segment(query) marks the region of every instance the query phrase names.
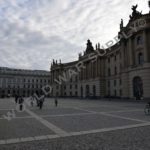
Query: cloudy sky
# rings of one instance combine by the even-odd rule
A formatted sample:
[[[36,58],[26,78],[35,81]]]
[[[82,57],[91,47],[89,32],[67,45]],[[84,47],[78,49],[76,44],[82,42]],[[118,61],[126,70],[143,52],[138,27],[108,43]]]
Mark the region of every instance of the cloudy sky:
[[[87,39],[90,39],[94,45],[98,42],[103,45],[117,35],[121,18],[125,19],[124,20],[124,24],[126,24],[131,13],[131,5],[138,3],[139,5],[138,10],[143,11],[143,13],[147,13],[149,11],[148,7],[147,0],[80,0],[0,0],[0,66],[29,69],[36,69],[49,70],[50,64],[53,58],[56,59],[62,59],[62,62],[67,62],[78,59],[78,53],[84,51],[85,49]]]

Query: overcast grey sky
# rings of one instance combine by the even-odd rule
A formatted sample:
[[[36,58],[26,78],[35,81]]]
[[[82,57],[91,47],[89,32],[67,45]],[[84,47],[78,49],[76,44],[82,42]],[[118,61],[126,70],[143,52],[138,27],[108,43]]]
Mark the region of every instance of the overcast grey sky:
[[[94,45],[98,42],[103,45],[117,35],[121,18],[123,18],[125,24],[126,24],[132,11],[131,10],[131,6],[136,3],[139,4],[138,10],[146,14],[149,10],[147,0],[0,0],[0,66],[29,69],[42,69],[49,70],[50,64],[52,59],[62,59],[62,62],[67,62],[78,59],[78,53],[84,51],[85,49],[87,39],[90,39]]]

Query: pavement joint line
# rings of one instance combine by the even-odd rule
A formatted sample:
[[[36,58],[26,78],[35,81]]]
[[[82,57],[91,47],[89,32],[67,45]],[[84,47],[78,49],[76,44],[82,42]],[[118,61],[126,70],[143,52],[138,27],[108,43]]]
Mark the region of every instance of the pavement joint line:
[[[122,110],[110,111],[106,112],[108,111],[99,112],[88,110],[82,108],[84,107],[80,108],[75,107],[75,109],[86,111],[93,113],[109,113],[122,112],[130,112],[139,111],[143,111],[143,109],[136,109],[132,110],[134,109],[130,110],[125,110],[127,109]],[[87,108],[88,108],[88,107],[87,106]]]
[[[23,117],[13,117],[13,119],[23,119],[34,118],[33,116],[27,116]],[[0,120],[5,120],[5,118],[0,118]]]
[[[40,115],[40,117],[55,117],[68,116],[78,116],[83,115],[94,114],[96,113],[75,113],[73,114],[64,114],[60,115],[62,114],[58,115]]]
[[[0,145],[6,144],[6,140],[0,140]]]
[[[130,125],[122,126],[107,128],[98,129],[94,130],[85,131],[75,132],[71,132],[67,135],[61,135],[63,136],[57,135],[46,135],[31,137],[22,138],[18,139],[14,139],[0,140],[0,145],[5,145],[17,143],[30,142],[35,141],[46,140],[59,138],[66,137],[78,136],[83,135],[89,134],[100,133],[108,132],[113,131],[120,130],[129,129],[141,127],[148,126],[150,126],[150,122],[146,123],[143,123]]]
[[[74,109],[85,111],[90,112],[88,113],[93,113],[93,114],[98,112],[87,110],[82,108],[74,107]]]
[[[36,135],[35,140],[44,140],[49,138],[45,135],[41,135],[43,136],[37,136]]]
[[[54,117],[69,116],[74,116],[85,115],[99,113],[108,113],[106,114],[111,113],[117,113],[121,112],[119,113],[124,112],[132,112],[136,111],[134,112],[139,111],[143,111],[140,109],[134,109],[136,110],[131,110],[125,111],[127,110],[116,111],[102,112],[95,112],[81,113],[66,114],[64,114],[60,115],[62,114],[56,115],[38,115],[41,117]],[[32,116],[25,116],[23,117],[16,117],[13,119],[22,119],[31,118],[35,118]],[[6,119],[1,117],[0,116],[0,120],[2,119]],[[76,109],[78,109],[77,107]]]
[[[14,117],[14,119],[23,119],[34,118],[33,116],[26,116],[22,117]]]
[[[31,111],[27,109],[26,108],[26,112],[42,123],[43,125],[47,127],[55,133],[61,136],[66,135],[67,135],[69,134],[65,131],[56,126],[48,121],[42,118],[36,114]]]
[[[59,138],[61,136],[57,135],[46,135],[48,139]]]
[[[136,111],[134,112],[139,111],[144,111],[141,109],[135,109],[133,110],[121,110],[115,111],[103,112],[101,113],[114,113],[117,112],[115,113],[121,112],[119,113],[124,112],[132,112]]]
[[[149,121],[139,120],[141,119],[136,119],[128,117],[125,117],[117,115],[106,113],[99,113],[106,116],[114,117],[118,118],[123,119],[134,121],[146,123],[150,122]]]
[[[27,137],[23,138],[20,138],[20,139],[19,143],[24,142],[26,142],[35,141],[35,137]]]
[[[6,110],[11,111],[12,109],[15,110],[14,108],[9,108],[11,109],[0,109],[0,111],[3,110],[1,111]]]
[[[83,109],[78,108],[80,109],[78,110],[83,110],[88,111],[94,114],[95,112],[95,114],[99,114],[112,117],[123,119],[134,121],[143,122],[143,123],[147,123],[150,121],[146,121],[138,119],[137,119],[126,117],[121,116],[117,115],[109,114],[112,112],[101,112],[91,111]],[[77,107],[76,109],[78,109]]]
[[[57,138],[58,138],[62,137],[58,135],[43,135],[41,136],[29,137],[25,137],[13,139],[0,140],[0,145],[5,145],[18,143],[29,142],[35,141],[46,140]],[[63,136],[66,137],[66,135]]]
[[[100,133],[106,132],[119,130],[128,129],[135,128],[139,127],[150,126],[150,122],[146,122],[148,123],[143,123],[131,125],[121,126],[117,127],[107,128],[99,129],[86,131],[76,132],[71,132],[70,135],[75,136],[87,134]]]
[[[6,144],[10,144],[9,143],[11,144],[14,143],[17,143],[21,140],[18,138],[14,139],[8,139],[6,140]]]
[[[66,114],[60,114],[56,115],[58,114],[54,115],[56,114],[52,115],[38,115],[42,117],[53,116],[51,117],[55,116],[53,117],[58,116],[68,116],[81,115],[85,115],[90,113],[91,112],[87,113],[80,113]],[[34,118],[31,116],[24,116],[22,117],[14,117],[18,119],[21,118]],[[2,118],[0,117],[0,119],[4,119]],[[50,110],[48,109],[46,109],[46,110]],[[32,110],[32,109],[31,108],[31,110]],[[45,109],[44,109],[44,110],[45,110]]]

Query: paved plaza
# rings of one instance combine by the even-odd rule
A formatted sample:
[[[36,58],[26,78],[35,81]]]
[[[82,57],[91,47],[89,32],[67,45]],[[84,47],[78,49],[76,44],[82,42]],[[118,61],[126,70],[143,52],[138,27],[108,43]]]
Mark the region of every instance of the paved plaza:
[[[68,99],[58,99],[59,103],[57,109],[54,105],[54,99],[46,99],[42,110],[40,110],[35,106],[33,107],[26,105],[25,111],[21,112],[17,111],[17,108],[13,98],[6,99],[0,99],[0,150],[150,150],[150,116],[145,116],[144,111],[145,103],[143,102],[120,101],[112,100],[111,101],[105,100],[90,100]]]

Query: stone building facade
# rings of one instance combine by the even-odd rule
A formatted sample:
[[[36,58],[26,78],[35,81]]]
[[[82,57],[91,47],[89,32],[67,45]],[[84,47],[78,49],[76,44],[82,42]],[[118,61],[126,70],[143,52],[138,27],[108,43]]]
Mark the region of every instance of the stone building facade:
[[[143,99],[150,98],[150,41],[150,13],[144,14],[137,11],[137,5],[132,7],[132,13],[128,23],[125,27],[122,19],[120,25],[120,30],[118,33],[118,40],[116,44],[112,45],[110,40],[107,44],[109,47],[105,49],[101,47],[99,42],[94,49],[90,40],[88,40],[86,49],[83,54],[79,54],[79,60],[72,62],[63,64],[54,60],[51,66],[51,84],[53,88],[52,96],[61,96],[70,97],[74,96],[81,97],[109,97],[130,98]],[[70,78],[70,73],[72,75]],[[61,83],[57,81],[62,81]],[[68,77],[66,80],[66,76]]]
[[[0,67],[0,97],[3,98],[3,97],[19,95],[26,97],[33,95],[34,93],[41,94],[42,94],[42,87],[43,87],[50,84],[50,72],[46,71],[36,70],[32,70],[14,69],[4,67]]]

